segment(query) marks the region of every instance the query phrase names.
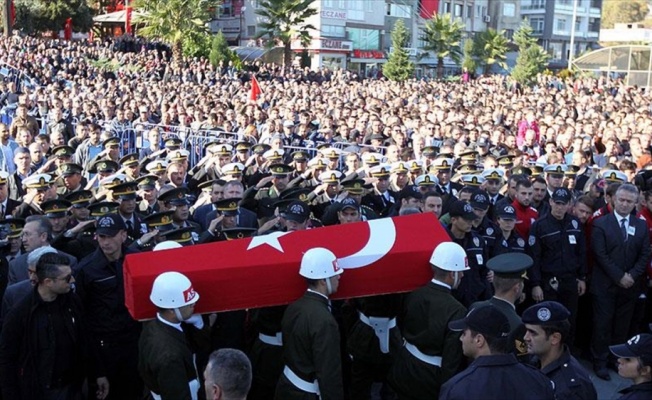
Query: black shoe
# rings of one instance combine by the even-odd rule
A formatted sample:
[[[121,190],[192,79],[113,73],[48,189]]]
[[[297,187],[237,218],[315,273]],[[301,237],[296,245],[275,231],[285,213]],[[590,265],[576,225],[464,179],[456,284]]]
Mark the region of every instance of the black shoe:
[[[597,377],[601,379],[606,381],[610,381],[611,379],[609,372],[609,370],[605,367],[607,366],[601,366],[595,365],[593,369]]]

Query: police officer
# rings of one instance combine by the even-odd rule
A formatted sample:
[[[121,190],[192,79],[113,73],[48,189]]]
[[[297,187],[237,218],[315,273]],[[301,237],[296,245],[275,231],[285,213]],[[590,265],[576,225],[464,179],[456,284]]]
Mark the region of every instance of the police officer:
[[[458,336],[447,328],[448,321],[462,317],[466,311],[465,307],[456,300],[451,293],[460,283],[465,273],[469,271],[464,250],[459,244],[445,241],[437,246],[431,255],[430,262],[434,278],[425,286],[407,295],[402,314],[402,332],[405,339],[405,345],[398,353],[388,376],[388,381],[400,399],[415,400],[437,397],[442,384],[457,372],[462,361],[462,353],[458,341]]]
[[[477,233],[484,239],[487,246],[490,250],[494,245],[495,235],[498,230],[498,226],[488,217],[488,212],[490,205],[490,201],[488,193],[482,189],[476,188],[471,194],[469,201],[477,217],[473,222],[473,230]]]
[[[307,251],[302,258],[299,274],[306,279],[308,288],[304,295],[288,307],[282,320],[283,356],[285,363],[282,376],[277,385],[274,399],[281,400],[317,399],[328,400],[340,400],[344,398],[340,352],[340,340],[338,324],[330,311],[329,296],[337,292],[340,276],[343,271],[338,265],[335,255],[325,248],[314,248]]]
[[[524,337],[528,353],[536,357],[535,361],[543,373],[555,383],[555,393],[558,399],[573,399],[584,400],[597,399],[597,394],[589,376],[581,364],[571,355],[570,350],[566,343],[571,327],[569,320],[571,315],[567,308],[560,303],[552,301],[543,301],[530,307],[523,312],[522,320],[525,325],[527,331]]]
[[[551,210],[549,214],[535,222],[531,228],[529,240],[535,265],[529,272],[530,281],[532,286],[532,296],[535,301],[550,300],[561,302],[570,312],[571,331],[568,343],[572,343],[573,331],[575,324],[579,296],[583,295],[586,290],[586,252],[585,237],[581,224],[578,219],[569,213],[571,198],[571,192],[565,188],[558,188],[553,191],[550,201]]]
[[[525,364],[519,363],[515,355],[509,352],[509,336],[510,326],[507,317],[495,306],[490,305],[474,309],[461,319],[452,321],[447,325],[451,330],[463,332],[460,338],[464,355],[474,360],[468,368],[456,375],[443,385],[439,398],[441,400],[492,399],[524,399],[551,400],[555,399],[552,382],[542,374],[532,367]]]
[[[498,230],[494,234],[493,247],[489,249],[490,257],[494,257],[506,253],[525,253],[527,246],[526,239],[521,237],[517,231],[515,230],[516,214],[514,207],[509,204],[504,204],[498,209],[496,211]]]

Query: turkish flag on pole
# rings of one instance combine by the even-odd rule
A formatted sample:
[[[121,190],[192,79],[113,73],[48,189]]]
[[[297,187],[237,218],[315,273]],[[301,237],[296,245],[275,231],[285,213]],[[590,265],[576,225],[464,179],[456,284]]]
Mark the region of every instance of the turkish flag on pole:
[[[258,95],[262,94],[262,91],[258,82],[255,76],[255,75],[252,74],[251,86],[249,98],[250,102],[254,103],[257,101]]]
[[[338,259],[339,266],[345,270],[341,277],[339,289],[334,298],[348,298],[410,291],[428,282],[433,277],[428,260],[438,243],[451,240],[433,213],[420,214],[286,233],[279,232],[267,235],[169,250],[128,255],[124,263],[125,304],[133,317],[140,320],[155,317],[155,309],[149,298],[154,279],[163,272],[176,271],[187,275],[200,297],[196,307],[197,312],[204,313],[287,304],[297,299],[306,289],[305,280],[298,274],[302,256],[310,248],[324,247],[334,252]]]
[[[125,33],[127,34],[131,34],[132,32],[131,26],[132,8],[131,6],[127,6],[126,8],[125,6]]]
[[[71,18],[67,18],[65,22],[64,29],[64,39],[69,41],[72,40],[73,29],[72,26],[73,26]]]

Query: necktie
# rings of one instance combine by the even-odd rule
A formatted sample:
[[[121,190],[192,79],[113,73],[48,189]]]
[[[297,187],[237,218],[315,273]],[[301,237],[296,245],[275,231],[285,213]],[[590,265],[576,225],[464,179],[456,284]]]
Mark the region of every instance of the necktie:
[[[627,241],[627,234],[626,223],[627,219],[622,217],[620,227],[622,236],[624,241]]]
[[[448,191],[446,186],[440,186],[443,194],[448,194]]]
[[[132,231],[133,229],[133,224],[131,220],[127,220],[126,223],[127,229],[128,231]]]
[[[495,205],[495,198],[491,198],[490,201],[492,205]]]
[[[0,207],[0,219],[4,219],[5,215],[5,206],[3,203]]]

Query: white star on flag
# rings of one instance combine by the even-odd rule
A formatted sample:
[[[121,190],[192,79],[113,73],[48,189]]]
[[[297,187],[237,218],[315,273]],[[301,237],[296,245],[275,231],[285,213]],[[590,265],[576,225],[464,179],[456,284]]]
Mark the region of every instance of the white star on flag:
[[[279,238],[291,232],[273,232],[266,235],[258,236],[254,236],[251,241],[247,249],[250,250],[261,245],[266,244],[270,246],[283,253],[284,251],[279,241]]]

